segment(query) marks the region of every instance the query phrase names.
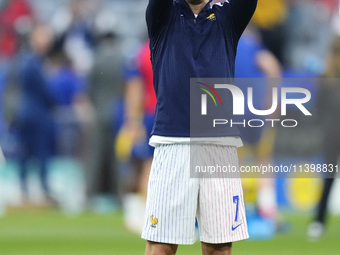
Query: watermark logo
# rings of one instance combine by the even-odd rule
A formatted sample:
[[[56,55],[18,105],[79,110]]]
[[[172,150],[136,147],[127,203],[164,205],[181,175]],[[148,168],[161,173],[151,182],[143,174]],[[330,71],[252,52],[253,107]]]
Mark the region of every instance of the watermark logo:
[[[296,106],[304,115],[309,116],[313,116],[306,108],[303,104],[309,102],[311,98],[311,94],[309,90],[302,88],[281,88],[281,115],[284,116],[287,114],[287,105],[291,104]],[[245,115],[245,97],[241,89],[234,85],[226,84],[215,84],[213,89],[213,87],[203,83],[199,83],[209,88],[213,91],[220,101],[222,107],[222,102],[220,97],[216,90],[217,89],[227,89],[231,92],[233,99],[233,115]],[[273,114],[277,110],[278,106],[278,102],[279,96],[277,87],[272,88],[272,105],[270,109],[264,110],[255,109],[253,101],[253,88],[249,87],[247,91],[247,105],[250,112],[256,115],[261,116],[267,116]],[[207,115],[207,95],[202,93],[201,100],[201,115]],[[290,99],[286,97],[290,93],[300,93],[305,95],[305,97],[300,99]],[[215,99],[211,93],[207,89],[199,88],[206,92],[213,99],[216,106],[217,104]]]
[[[198,87],[197,88],[205,92],[208,93],[206,94],[202,94],[201,97],[201,114],[203,115],[207,115],[207,99],[207,94],[209,95],[211,97],[215,104],[216,107],[217,105],[217,103],[214,96],[213,95],[210,91],[204,88]],[[196,82],[206,87],[212,91],[215,94],[219,101],[221,106],[223,106],[222,101],[220,96],[215,89],[211,86],[207,84],[200,82]]]

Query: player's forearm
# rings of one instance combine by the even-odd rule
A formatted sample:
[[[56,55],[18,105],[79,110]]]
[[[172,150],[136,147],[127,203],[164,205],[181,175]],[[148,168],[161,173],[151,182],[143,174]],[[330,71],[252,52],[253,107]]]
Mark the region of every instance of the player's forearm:
[[[270,51],[266,50],[262,50],[257,54],[256,61],[259,68],[263,71],[267,78],[280,78],[282,75],[282,70],[281,65],[277,59]]]
[[[143,116],[143,100],[144,96],[143,91],[143,84],[140,78],[134,78],[129,81],[128,82],[126,91],[125,102],[126,106],[125,115],[125,121],[128,122],[137,121],[137,122],[141,120]]]

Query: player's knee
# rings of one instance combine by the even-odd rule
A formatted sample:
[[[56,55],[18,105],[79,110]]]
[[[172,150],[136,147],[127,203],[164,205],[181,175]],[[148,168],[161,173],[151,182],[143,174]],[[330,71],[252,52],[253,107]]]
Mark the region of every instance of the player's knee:
[[[177,251],[178,245],[172,244],[159,243],[148,241],[147,244],[146,251],[145,255],[175,255]]]
[[[202,251],[203,255],[231,255],[232,247],[232,243],[213,244],[207,243],[202,242]]]

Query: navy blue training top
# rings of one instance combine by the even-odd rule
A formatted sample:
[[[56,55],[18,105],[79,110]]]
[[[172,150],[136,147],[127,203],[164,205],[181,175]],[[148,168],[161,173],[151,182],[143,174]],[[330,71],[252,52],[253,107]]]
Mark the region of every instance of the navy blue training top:
[[[157,100],[155,120],[152,135],[175,137],[190,137],[190,78],[234,78],[236,50],[239,39],[250,20],[256,8],[257,0],[231,0],[211,6],[211,1],[202,9],[197,18],[185,0],[150,0],[146,12],[146,18],[150,40],[151,58],[154,75],[154,84]],[[239,135],[238,127],[225,127],[224,129],[208,136],[232,136]],[[232,109],[232,100],[228,101],[225,107]]]

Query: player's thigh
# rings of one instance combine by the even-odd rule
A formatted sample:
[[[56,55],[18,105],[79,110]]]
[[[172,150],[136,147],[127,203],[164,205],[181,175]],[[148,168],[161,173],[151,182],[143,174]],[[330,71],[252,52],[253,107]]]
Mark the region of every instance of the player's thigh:
[[[247,239],[248,235],[242,187],[240,178],[236,178],[236,174],[231,174],[232,178],[225,178],[229,175],[222,175],[218,178],[204,178],[200,179],[199,204],[197,216],[200,232],[200,241],[213,244],[228,243],[240,240]],[[220,150],[214,150],[218,155],[215,157],[219,159],[218,165],[229,166],[239,169],[236,147],[220,146]]]
[[[164,243],[181,244],[190,244],[194,243],[196,239],[195,232],[195,219],[197,207],[199,182],[197,179],[191,179],[189,165],[190,145],[170,145],[158,146],[155,151],[154,158],[149,179],[146,216],[142,237],[149,241]]]

